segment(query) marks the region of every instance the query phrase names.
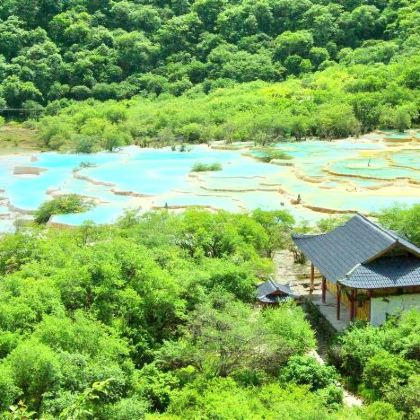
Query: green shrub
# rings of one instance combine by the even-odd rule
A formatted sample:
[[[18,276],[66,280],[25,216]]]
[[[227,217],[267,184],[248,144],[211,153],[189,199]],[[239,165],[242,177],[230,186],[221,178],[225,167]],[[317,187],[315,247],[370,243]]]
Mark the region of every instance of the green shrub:
[[[272,161],[273,160],[289,160],[294,158],[285,152],[278,150],[267,150],[262,153],[262,154],[257,156],[258,159],[264,162],[268,163]]]
[[[15,402],[21,391],[15,384],[13,371],[8,366],[4,364],[0,364],[0,410],[2,411],[8,409],[11,404]]]
[[[322,401],[305,387],[290,386],[283,388],[276,384],[270,384],[260,387],[241,387],[230,378],[220,378],[208,379],[203,377],[195,382],[179,390],[173,392],[171,402],[168,408],[168,414],[178,416],[182,418],[213,419],[227,420],[284,418],[289,419],[316,419],[323,420],[328,418],[327,409],[322,405]]]
[[[285,368],[281,370],[280,380],[285,383],[295,383],[299,385],[309,385],[311,390],[318,390],[327,386],[334,385],[338,377],[336,370],[330,366],[320,364],[314,357],[308,356],[292,356],[289,360]]]
[[[420,246],[420,204],[415,204],[411,207],[398,205],[384,209],[379,213],[378,218],[379,222],[385,227],[395,231],[418,246]]]
[[[139,379],[136,385],[136,391],[144,400],[149,401],[153,408],[161,411],[166,409],[170,401],[170,395],[172,390],[178,386],[178,380],[172,372],[164,372],[160,370],[153,363],[145,366],[139,371]]]
[[[404,386],[398,380],[394,380],[384,386],[383,395],[384,400],[392,404],[398,410],[405,413],[408,418],[417,419],[420,413],[420,405],[419,401],[420,389],[420,374],[414,374],[408,378],[407,382]]]
[[[97,141],[94,137],[85,135],[77,135],[73,136],[72,141],[75,145],[75,152],[78,153],[92,153],[94,150],[97,143]]]
[[[91,162],[87,161],[82,161],[81,163],[80,161],[79,168],[83,169],[86,168],[90,168],[95,167],[95,164]]]
[[[149,402],[134,397],[122,399],[108,409],[106,414],[106,418],[110,420],[126,420],[133,419],[140,420],[144,418],[146,414],[149,409]]]
[[[1,359],[5,357],[18,345],[19,341],[19,334],[15,332],[5,331],[0,331],[0,359]]]
[[[327,218],[323,218],[316,222],[316,226],[318,230],[322,233],[328,232],[344,224],[348,221],[349,217],[347,216],[330,216]]]
[[[368,388],[374,391],[378,397],[382,395],[386,385],[391,383],[391,381],[396,381],[397,383],[404,384],[413,372],[414,368],[413,362],[410,362],[399,356],[393,355],[383,349],[367,360],[363,373],[363,384]]]
[[[342,388],[334,384],[330,384],[324,388],[320,388],[316,393],[321,399],[326,407],[330,409],[338,409],[342,405],[343,401],[343,397],[344,393]]]
[[[386,339],[386,334],[384,330],[368,325],[365,327],[356,327],[345,332],[339,339],[339,347],[336,348],[336,353],[335,358],[339,361],[341,370],[346,375],[348,375],[357,383],[361,381],[364,368],[370,357],[378,353],[385,347]]]
[[[58,387],[61,379],[61,368],[57,354],[47,346],[36,341],[36,340],[24,342],[19,344],[6,359],[7,364],[13,371],[13,378],[14,382],[20,389],[24,390],[26,396],[34,409],[38,409],[43,397],[43,394],[48,391],[52,391]]]
[[[40,224],[44,224],[48,222],[51,216],[55,214],[61,214],[76,213],[83,212],[89,209],[93,205],[92,202],[88,201],[84,198],[76,194],[69,194],[65,195],[59,196],[48,201],[41,205],[35,214],[35,219],[36,223]]]
[[[346,378],[347,382],[353,387],[361,392],[366,399],[373,400],[380,398],[391,401],[397,405],[399,392],[406,388],[409,395],[415,387],[415,374],[419,372],[419,347],[420,313],[417,309],[402,313],[399,317],[390,318],[383,326],[379,327],[363,324],[355,324],[338,338],[337,345],[333,347],[330,353],[330,361],[332,356],[335,365]],[[412,382],[408,385],[409,377]],[[401,401],[401,406],[405,405]]]
[[[220,163],[214,163],[208,164],[199,162],[195,164],[194,164],[191,170],[191,172],[201,172],[214,171],[218,171],[222,170],[222,167]]]
[[[402,420],[403,418],[402,414],[397,411],[393,406],[393,405],[382,401],[378,401],[366,406],[361,410],[361,414],[360,416],[362,420]]]

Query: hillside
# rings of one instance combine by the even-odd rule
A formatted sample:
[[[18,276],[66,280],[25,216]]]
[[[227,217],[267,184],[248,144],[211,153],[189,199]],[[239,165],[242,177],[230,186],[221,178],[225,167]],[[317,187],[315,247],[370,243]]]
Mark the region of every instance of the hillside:
[[[288,247],[291,229],[301,229],[287,212],[256,212],[246,215],[191,210],[172,216],[166,211],[138,216],[129,214],[112,227],[88,225],[72,229],[35,226],[2,237],[0,244],[0,410],[2,418],[122,419],[182,419],[186,418],[219,419],[354,419],[358,420],[416,418],[419,387],[418,339],[420,320],[418,311],[391,320],[380,328],[357,324],[337,338],[329,353],[329,365],[321,365],[308,353],[316,347],[315,332],[307,320],[303,308],[290,301],[262,310],[255,305],[255,285],[272,272],[274,266],[267,256],[275,249]],[[385,225],[403,231],[415,231],[419,207],[401,211],[395,209],[383,215]],[[363,408],[343,406],[342,382],[361,393],[365,401]],[[328,224],[319,224],[317,230],[332,226],[330,219]]]
[[[0,419],[196,420],[420,420],[420,369],[420,224],[418,140],[420,120],[420,0],[0,0]],[[331,241],[325,233],[343,224],[349,212],[368,212],[377,218],[378,226],[360,217],[370,230],[335,229],[350,232]],[[329,257],[324,265],[348,267],[329,276],[292,239],[293,232]],[[336,332],[313,302],[319,298],[344,328]],[[299,291],[288,281],[293,271],[299,279]],[[335,212],[343,217],[323,219],[325,212]],[[376,129],[393,132],[363,136]],[[213,147],[187,145],[216,142]],[[369,278],[369,282],[356,282],[358,276]],[[333,143],[329,139],[357,137]],[[278,285],[274,272],[283,277]],[[283,149],[285,140],[295,141]]]
[[[198,143],[216,140],[237,141],[251,140],[261,145],[291,137],[299,140],[312,136],[329,139],[357,135],[378,128],[402,130],[418,123],[418,108],[420,101],[420,93],[416,79],[420,65],[420,55],[413,55],[389,64],[356,65],[346,66],[338,64],[322,71],[299,78],[290,78],[286,81],[274,83],[258,81],[218,89],[207,94],[196,91],[177,97],[164,94],[157,98],[135,98],[121,102],[113,101],[100,102],[91,100],[70,105],[53,116],[46,116],[35,126],[39,127],[44,146],[50,149],[72,150],[88,152],[103,148],[109,149],[126,144],[133,143],[141,145],[169,145],[179,141]]]
[[[287,0],[231,1],[221,0],[131,1],[58,0],[5,0],[0,4],[0,103],[2,108],[23,108],[37,112],[51,102],[50,110],[64,106],[71,99],[125,99],[133,96],[166,93],[177,96],[185,92],[208,92],[222,86],[257,80],[272,82],[280,81],[291,75],[300,75],[326,68],[339,61],[342,65],[359,64],[388,63],[418,52],[419,40],[418,1],[402,0],[358,0],[346,1],[300,0],[291,2]],[[412,88],[418,85],[418,72],[413,70]]]

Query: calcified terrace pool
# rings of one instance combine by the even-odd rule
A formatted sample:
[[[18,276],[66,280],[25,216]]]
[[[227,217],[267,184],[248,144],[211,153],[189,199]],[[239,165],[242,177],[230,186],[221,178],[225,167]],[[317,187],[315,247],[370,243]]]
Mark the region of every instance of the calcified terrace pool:
[[[420,137],[416,131],[401,135],[393,133],[374,133],[359,139],[278,143],[274,147],[293,158],[264,163],[256,158],[265,152],[246,144],[229,150],[221,144],[210,146],[191,146],[184,152],[168,149],[143,149],[131,146],[114,153],[80,154],[61,154],[52,152],[0,157],[0,231],[11,231],[17,218],[27,217],[45,201],[60,194],[76,193],[93,199],[97,205],[85,213],[57,215],[50,220],[52,224],[78,225],[88,220],[101,224],[114,222],[128,209],[147,210],[166,207],[176,209],[194,206],[239,212],[256,209],[289,209],[298,220],[314,221],[329,214],[357,211],[368,214],[395,203],[411,204],[420,202]],[[191,172],[193,165],[197,163],[221,163],[222,170],[214,172]],[[297,203],[298,194],[301,200]]]

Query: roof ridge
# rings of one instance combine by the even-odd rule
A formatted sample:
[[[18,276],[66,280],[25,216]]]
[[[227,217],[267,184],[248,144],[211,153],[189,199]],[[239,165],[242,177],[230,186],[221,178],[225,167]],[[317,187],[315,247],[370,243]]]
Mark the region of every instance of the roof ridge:
[[[378,224],[370,220],[370,219],[363,215],[359,213],[357,213],[354,217],[358,216],[371,225],[376,228],[382,233],[390,237],[397,242],[399,242],[399,236],[390,232],[390,231]]]
[[[358,263],[347,272],[344,277],[348,277],[349,276],[360,266],[364,264],[363,261],[362,263]]]
[[[358,213],[356,214],[369,223],[379,231],[392,239],[394,242],[390,247],[394,246],[399,245],[403,247],[411,252],[415,252],[417,256],[420,256],[420,248],[408,239],[389,229],[387,229],[380,225],[373,222],[366,217]]]
[[[292,233],[292,238],[297,238],[302,239],[313,238],[311,237],[322,236],[329,232],[321,232],[323,233],[313,234],[308,234]]]

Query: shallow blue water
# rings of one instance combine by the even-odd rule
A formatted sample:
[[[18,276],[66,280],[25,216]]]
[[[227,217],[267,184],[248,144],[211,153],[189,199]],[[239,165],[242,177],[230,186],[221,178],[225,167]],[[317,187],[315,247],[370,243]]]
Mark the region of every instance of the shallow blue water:
[[[87,211],[83,213],[71,214],[57,215],[53,216],[52,221],[56,223],[72,225],[79,225],[89,221],[93,221],[98,224],[110,224],[116,222],[118,218],[124,214],[124,208],[120,207],[98,205],[98,206]]]
[[[0,232],[5,233],[11,233],[15,231],[15,227],[14,222],[13,220],[4,220],[0,219]]]
[[[276,147],[292,156],[291,160],[285,162],[288,166],[264,163],[245,155],[243,150],[213,150],[203,146],[192,147],[186,152],[175,152],[168,149],[141,149],[132,145],[116,153],[103,152],[92,155],[76,154],[40,153],[0,158],[0,189],[6,191],[1,195],[9,200],[12,207],[28,211],[36,210],[43,202],[55,194],[76,193],[92,198],[98,203],[96,207],[82,214],[53,216],[54,223],[79,224],[89,219],[99,223],[112,223],[128,208],[175,206],[188,206],[197,205],[236,211],[252,210],[258,207],[266,209],[288,208],[299,218],[317,218],[321,216],[306,209],[290,205],[299,193],[305,204],[331,209],[370,212],[397,202],[404,203],[420,202],[420,195],[407,194],[404,190],[391,196],[364,189],[386,185],[384,181],[358,178],[354,175],[372,176],[392,181],[396,176],[419,181],[419,148],[395,152],[383,142],[373,140],[368,142],[343,141],[327,142],[320,141],[279,143]],[[205,163],[219,162],[222,166],[222,171],[191,174],[192,166],[198,162]],[[46,169],[38,175],[13,175],[15,166],[26,166]],[[10,221],[1,221],[0,232],[10,228]],[[382,153],[370,159],[369,151]],[[344,176],[329,175],[328,170],[339,173]],[[144,204],[140,195],[151,197]],[[124,192],[128,195],[119,195],[115,193]],[[283,192],[289,194],[286,199]]]
[[[420,180],[420,172],[406,168],[391,166],[389,164],[385,159],[371,159],[373,160],[367,159],[350,159],[346,161],[335,162],[329,168],[336,173],[350,175],[380,178],[386,180],[397,178],[408,178],[416,180]]]
[[[181,206],[179,207],[190,206],[198,206],[212,208],[221,208],[228,211],[234,212],[238,212],[244,209],[240,205],[241,203],[233,198],[226,196],[210,196],[186,194],[181,194],[181,195],[158,200],[156,204],[158,208],[159,207],[165,207],[166,204],[170,207],[174,207]]]
[[[415,150],[406,150],[408,151],[403,151],[395,153],[392,156],[392,160],[395,165],[403,166],[412,168],[416,169],[420,172],[420,159],[418,155]]]

